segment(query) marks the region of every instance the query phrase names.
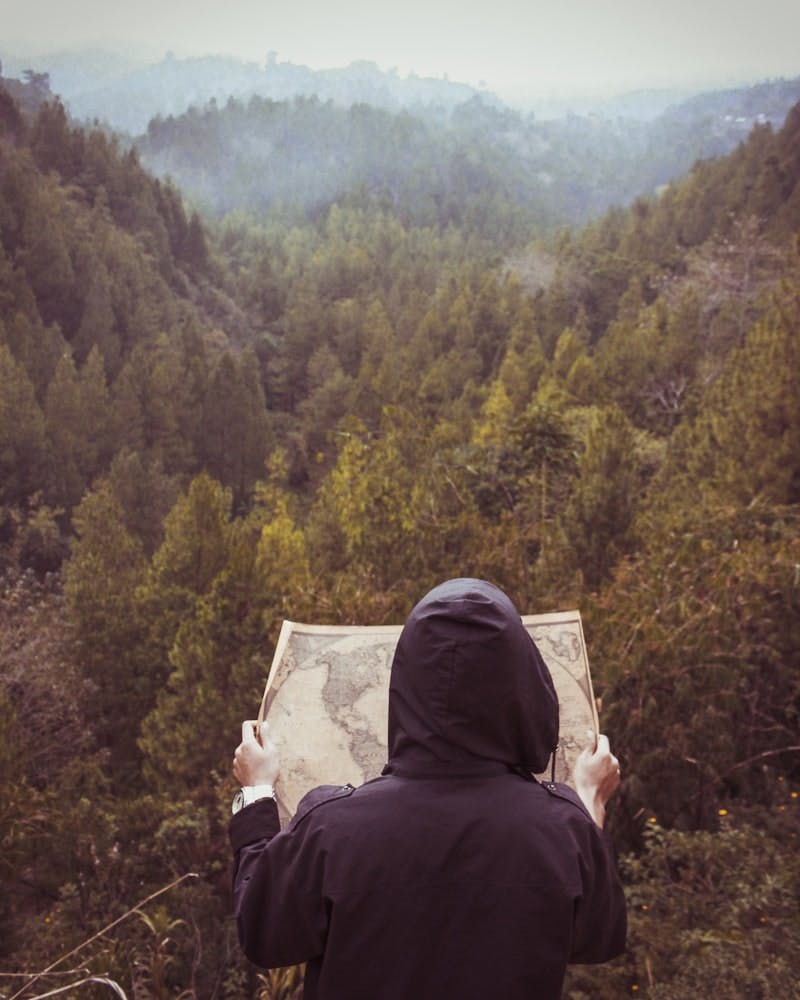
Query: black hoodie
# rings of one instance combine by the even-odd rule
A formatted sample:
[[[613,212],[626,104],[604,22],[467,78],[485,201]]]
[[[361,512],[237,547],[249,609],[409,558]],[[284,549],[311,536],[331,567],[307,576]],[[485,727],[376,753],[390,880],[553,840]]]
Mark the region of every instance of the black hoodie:
[[[389,701],[389,768],[394,774],[406,764],[471,760],[477,758],[502,762],[530,773],[543,773],[558,741],[558,701],[548,669],[509,598],[492,584],[480,580],[454,579],[434,588],[412,611],[401,634],[392,665]]]
[[[305,1000],[557,1000],[568,961],[602,962],[624,949],[626,906],[608,841],[570,788],[536,783],[530,773],[543,771],[558,738],[558,703],[548,670],[507,595],[487,582],[460,578],[436,587],[412,610],[401,635],[392,666],[389,700],[389,761],[382,776],[354,790],[348,786],[315,789],[301,801],[295,818],[281,834],[273,800],[259,801],[233,817],[230,833],[235,853],[234,896],[240,939],[247,957],[264,968],[307,962]]]

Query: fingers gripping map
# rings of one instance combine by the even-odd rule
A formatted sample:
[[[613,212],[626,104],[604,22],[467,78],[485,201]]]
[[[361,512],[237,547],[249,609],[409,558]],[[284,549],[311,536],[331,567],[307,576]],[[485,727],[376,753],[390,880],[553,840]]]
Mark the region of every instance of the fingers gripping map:
[[[282,819],[292,816],[302,795],[317,785],[350,783],[356,786],[380,774],[387,757],[387,703],[391,662],[402,626],[333,626],[309,625],[284,621],[259,712],[259,721],[268,720],[270,737],[278,749],[282,770],[275,790]],[[570,783],[575,759],[582,748],[596,740],[598,729],[597,713],[580,616],[577,611],[522,617],[550,671],[559,697],[560,733],[555,772],[557,781]]]

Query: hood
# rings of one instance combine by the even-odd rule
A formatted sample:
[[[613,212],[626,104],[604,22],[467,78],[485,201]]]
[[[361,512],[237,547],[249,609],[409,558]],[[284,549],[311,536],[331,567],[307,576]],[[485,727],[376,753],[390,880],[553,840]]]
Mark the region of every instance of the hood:
[[[434,588],[413,609],[402,630],[391,668],[388,723],[389,768],[399,763],[414,764],[491,760],[536,773],[543,772],[558,741],[558,702],[550,673],[511,600],[493,584],[477,579],[453,579]]]

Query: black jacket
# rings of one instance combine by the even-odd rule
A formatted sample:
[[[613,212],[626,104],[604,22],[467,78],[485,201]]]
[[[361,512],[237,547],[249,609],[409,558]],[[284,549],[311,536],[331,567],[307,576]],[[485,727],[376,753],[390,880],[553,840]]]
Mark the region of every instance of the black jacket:
[[[392,667],[389,708],[389,761],[382,776],[358,788],[319,788],[306,795],[288,828],[280,833],[276,806],[270,799],[253,804],[232,819],[230,832],[235,854],[234,896],[240,939],[247,957],[264,968],[307,962],[305,1000],[487,1000],[546,1000],[559,997],[567,962],[602,962],[624,949],[625,904],[610,846],[575,794],[565,786],[537,783],[529,773],[544,771],[558,734],[558,707],[549,673],[508,597],[484,581],[455,580],[439,586],[417,605],[403,629]]]

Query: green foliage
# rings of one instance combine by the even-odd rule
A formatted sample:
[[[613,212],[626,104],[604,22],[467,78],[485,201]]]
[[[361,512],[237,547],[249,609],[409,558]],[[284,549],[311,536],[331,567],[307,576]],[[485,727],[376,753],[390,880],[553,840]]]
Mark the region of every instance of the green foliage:
[[[232,488],[237,506],[244,504],[249,497],[256,481],[262,474],[266,457],[270,449],[269,430],[262,387],[258,379],[254,354],[248,351],[239,359],[228,353],[222,356],[210,378],[204,402],[201,453],[204,467],[226,486]]]
[[[798,397],[796,375],[799,363],[800,298],[795,297],[784,313],[770,317],[752,329],[744,346],[733,355],[711,393],[694,429],[697,443],[691,458],[692,467],[703,461],[709,486],[718,495],[737,504],[746,505],[754,502],[795,503],[800,497],[800,403]]]
[[[578,605],[583,612],[603,719],[627,775],[610,822],[624,857],[632,917],[630,952],[609,968],[571,973],[568,997],[735,995],[780,996],[796,945],[796,822],[798,687],[798,287],[797,255],[786,243],[798,220],[797,112],[781,132],[759,127],[731,158],[696,166],[686,181],[575,231],[499,259],[515,241],[542,238],[528,226],[541,208],[497,150],[463,141],[488,124],[510,138],[539,130],[478,105],[459,111],[445,136],[407,116],[258,101],[156,124],[152,132],[195,137],[234,118],[295,130],[339,123],[362,167],[397,158],[397,167],[338,200],[323,189],[311,214],[287,205],[256,222],[243,210],[213,230],[106,134],[73,127],[59,105],[47,105],[30,127],[0,134],[0,874],[0,949],[12,968],[41,969],[119,916],[124,921],[86,950],[86,969],[140,996],[292,997],[298,990],[298,971],[258,976],[237,957],[227,884],[228,766],[241,722],[258,704],[281,619],[398,622],[424,590],[448,576],[474,574],[500,583],[526,612]],[[192,868],[202,876],[131,916],[132,905]],[[334,183],[311,160],[302,178],[270,171],[274,184]],[[343,135],[315,135],[324,150],[337,149]],[[585,156],[589,137],[576,128],[571,147]],[[399,168],[423,149],[413,180]]]
[[[626,954],[605,968],[573,968],[568,975],[563,997],[576,1000],[640,996],[662,1000],[682,1000],[690,996],[712,996],[735,1000],[743,998],[797,997],[793,960],[800,942],[796,901],[800,885],[798,858],[797,798],[786,794],[781,808],[788,811],[773,816],[765,828],[756,828],[725,813],[716,832],[683,832],[666,830],[649,819],[643,852],[621,859],[629,910],[629,930]]]
[[[479,231],[484,238],[501,242],[521,233],[524,222],[549,218],[547,201],[528,164],[519,163],[504,135],[489,141],[472,129],[468,107],[451,129],[404,112],[395,114],[360,103],[346,109],[311,97],[279,102],[254,96],[246,104],[235,100],[182,116],[153,119],[139,145],[146,161],[157,171],[169,172],[200,203],[219,217],[243,205],[262,215],[275,205],[296,204],[311,215],[338,201],[361,203],[369,197],[395,206],[403,221],[443,228],[452,224]]]
[[[441,572],[452,575],[474,564],[468,552],[477,527],[474,509],[451,448],[405,410],[385,409],[379,434],[371,435],[355,424],[344,435],[337,463],[323,483],[308,526],[315,567],[346,587],[358,587],[368,617],[385,615],[391,606],[395,615],[412,600],[421,580],[432,584]]]
[[[122,155],[115,140],[71,126],[60,103],[44,105],[21,143],[2,143],[3,170],[0,179],[0,404],[12,408],[18,419],[0,415],[0,462],[4,462],[2,502],[23,506],[31,494],[42,491],[48,503],[65,507],[66,520],[96,476],[107,473],[114,456],[124,449],[149,450],[170,475],[188,476],[198,471],[203,399],[207,391],[207,351],[219,304],[205,290],[211,268],[204,227],[197,216],[187,221],[177,192],[147,176],[132,153]],[[265,420],[263,400],[246,357],[245,401],[258,434]],[[263,460],[264,448],[249,457],[250,466]],[[259,470],[246,476],[248,489]]]
[[[159,685],[159,678],[143,672],[137,656],[144,627],[132,613],[137,589],[144,577],[145,561],[141,544],[128,530],[124,522],[124,513],[108,482],[103,481],[83,499],[74,516],[76,538],[65,578],[65,594],[73,623],[80,661],[87,677],[96,685],[96,717],[92,720],[95,730],[109,751],[111,766],[119,775],[136,768],[135,739],[139,720],[147,709]]]
[[[0,501],[5,504],[13,504],[25,500],[40,487],[42,480],[45,440],[43,415],[35,397],[33,388],[23,368],[16,362],[8,348],[0,344]]]
[[[91,476],[90,457],[87,453],[92,449],[89,439],[90,434],[101,432],[102,428],[88,427],[82,420],[84,414],[81,397],[81,385],[72,357],[66,353],[59,362],[53,377],[48,386],[44,410],[45,424],[50,451],[47,459],[53,479],[50,492],[54,499],[66,508],[71,508],[79,503]]]
[[[208,802],[209,776],[218,775],[228,762],[230,741],[239,724],[243,705],[257,704],[266,679],[269,643],[276,638],[276,625],[291,612],[296,615],[308,599],[310,579],[303,535],[294,525],[283,497],[265,492],[261,502],[248,517],[229,525],[226,520],[225,498],[218,485],[205,478],[193,482],[188,498],[171,513],[165,544],[153,560],[153,584],[161,589],[142,597],[156,610],[165,597],[176,627],[169,655],[171,670],[166,686],[159,691],[153,711],[144,719],[140,744],[145,756],[146,776],[156,787],[174,794],[179,788],[199,802]],[[164,561],[181,541],[181,532],[191,547],[183,567]],[[195,532],[199,522],[211,529],[209,534]]]
[[[577,480],[568,500],[564,514],[564,529],[568,537],[574,560],[589,587],[596,588],[621,557],[634,549],[636,541],[633,531],[633,523],[644,480],[637,456],[635,429],[618,407],[596,411],[587,432],[584,449],[577,466]]]
[[[614,733],[618,752],[635,774],[624,788],[618,824],[631,837],[641,809],[651,809],[665,825],[702,826],[713,824],[717,809],[741,798],[750,802],[770,801],[763,781],[764,767],[776,767],[780,773],[797,774],[797,722],[800,711],[800,683],[794,654],[799,647],[797,513],[791,509],[704,509],[695,510],[667,525],[636,559],[620,568],[591,617],[595,668],[607,690],[607,727]]]

